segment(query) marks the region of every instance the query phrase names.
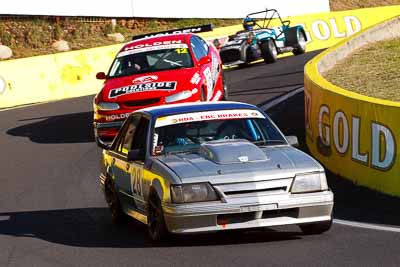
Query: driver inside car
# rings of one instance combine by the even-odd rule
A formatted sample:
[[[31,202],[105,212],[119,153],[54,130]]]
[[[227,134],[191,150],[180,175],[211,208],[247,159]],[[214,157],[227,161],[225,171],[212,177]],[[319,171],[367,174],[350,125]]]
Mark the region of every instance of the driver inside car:
[[[246,125],[245,121],[239,120],[229,120],[225,122],[217,129],[217,133],[216,136],[220,139],[245,139],[251,141],[255,141],[256,138],[250,133],[249,129],[249,125]]]

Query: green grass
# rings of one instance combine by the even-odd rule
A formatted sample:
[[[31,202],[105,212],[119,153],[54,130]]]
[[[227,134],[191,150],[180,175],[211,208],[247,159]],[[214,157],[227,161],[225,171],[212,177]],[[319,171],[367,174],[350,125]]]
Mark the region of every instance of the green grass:
[[[364,95],[392,101],[400,101],[400,38],[378,42],[371,44],[356,51],[342,61],[337,63],[333,68],[324,74],[324,77],[332,83],[348,90]]]

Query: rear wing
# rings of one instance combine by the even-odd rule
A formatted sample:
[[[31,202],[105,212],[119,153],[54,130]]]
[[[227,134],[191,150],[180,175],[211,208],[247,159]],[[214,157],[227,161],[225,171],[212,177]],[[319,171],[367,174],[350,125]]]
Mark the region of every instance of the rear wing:
[[[183,28],[157,32],[139,35],[134,36],[133,35],[132,40],[134,40],[151,37],[168,35],[172,34],[189,33],[198,33],[212,31],[213,29],[213,24],[205,24],[207,25],[202,25],[190,27]]]

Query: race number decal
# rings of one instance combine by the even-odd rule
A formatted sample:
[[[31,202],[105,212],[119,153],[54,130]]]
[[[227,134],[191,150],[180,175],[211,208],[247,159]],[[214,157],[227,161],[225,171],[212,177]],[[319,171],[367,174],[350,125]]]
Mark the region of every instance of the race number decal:
[[[207,92],[207,100],[210,100],[211,96],[212,96],[213,84],[212,74],[210,68],[211,67],[207,67],[203,72],[206,80]]]
[[[219,72],[220,71],[219,64],[217,57],[214,52],[213,54],[212,52],[212,66],[211,73],[213,85],[213,89],[217,81]]]
[[[143,197],[143,169],[138,167],[133,167],[131,174],[131,190],[133,195],[137,195]]]
[[[176,54],[184,54],[188,53],[188,49],[186,48],[178,48],[174,50],[178,53]]]

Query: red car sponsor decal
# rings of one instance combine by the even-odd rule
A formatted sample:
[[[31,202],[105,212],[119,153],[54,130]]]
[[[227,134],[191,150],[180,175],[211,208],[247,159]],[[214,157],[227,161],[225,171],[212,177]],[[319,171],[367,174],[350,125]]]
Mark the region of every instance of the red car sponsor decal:
[[[153,82],[158,80],[158,76],[156,75],[150,75],[148,76],[144,76],[133,79],[132,82],[133,84],[140,83],[148,83]]]
[[[140,44],[128,47],[125,48],[125,51],[129,50],[142,48],[156,46],[165,45],[176,44],[180,44],[183,42],[180,40],[168,40],[166,41],[157,41],[150,43]]]
[[[128,94],[143,92],[160,90],[169,91],[175,90],[177,83],[176,81],[170,81],[166,82],[155,82],[140,84],[133,85],[117,88],[110,90],[109,97],[109,98],[113,98]]]

